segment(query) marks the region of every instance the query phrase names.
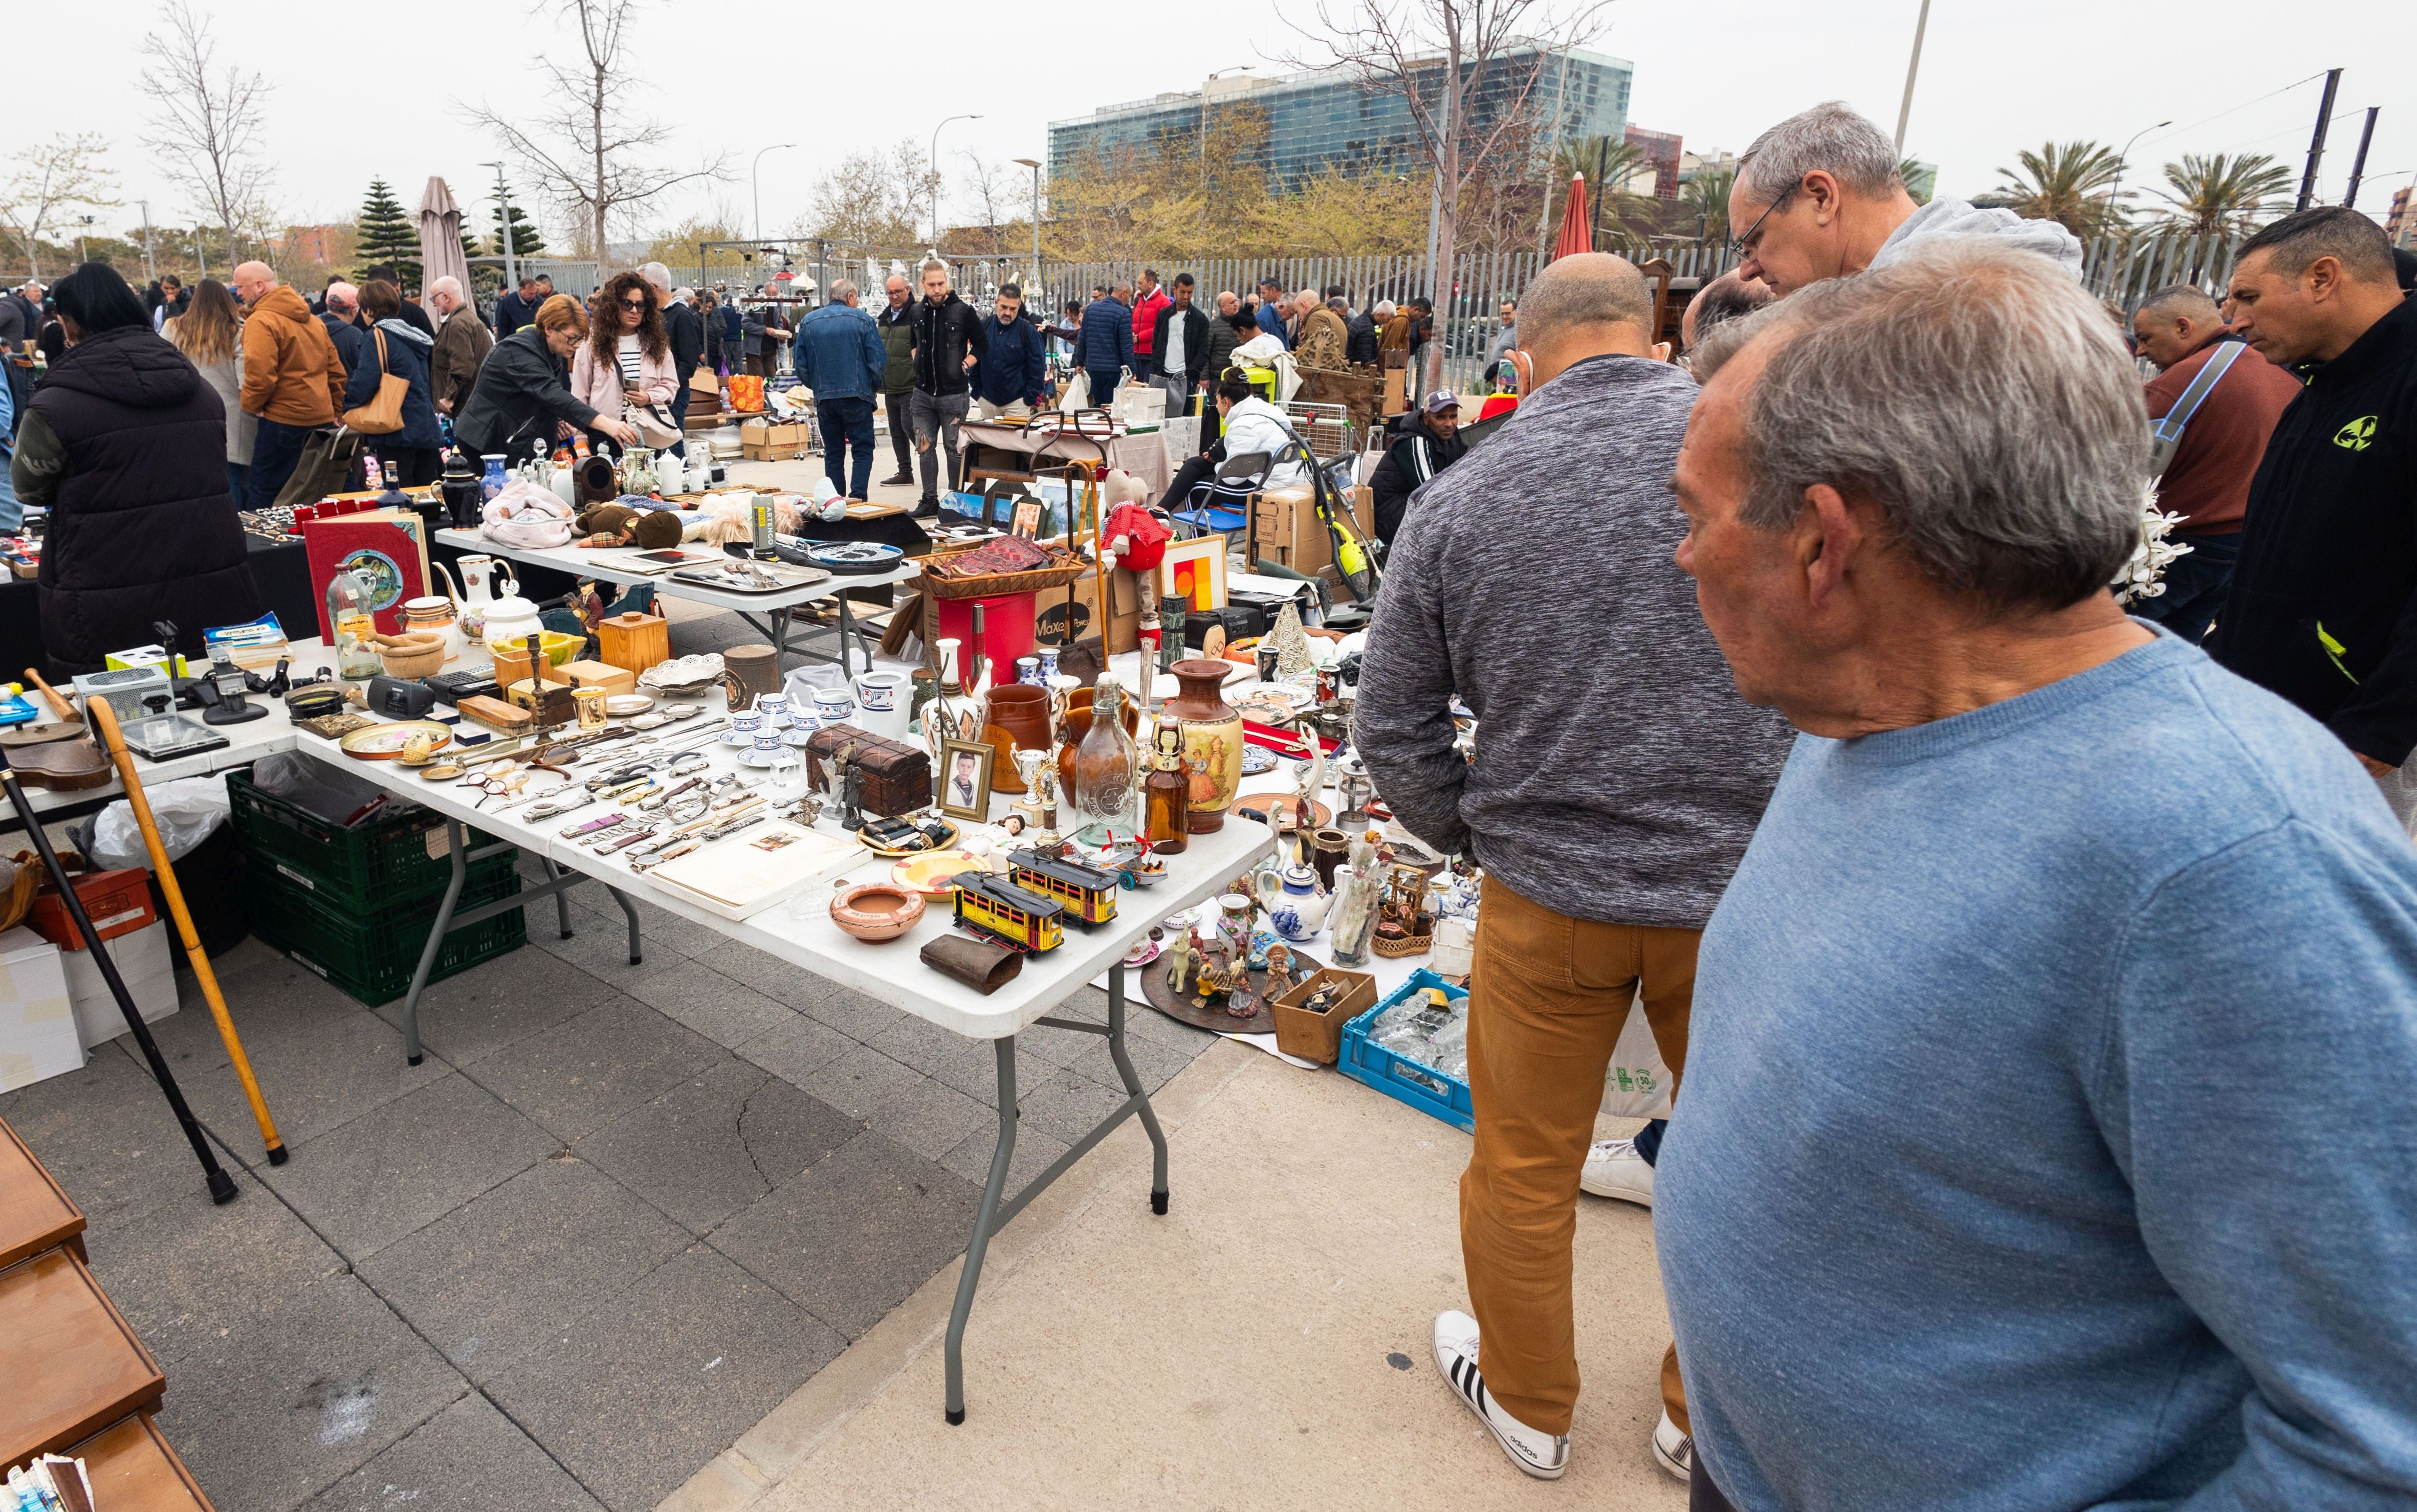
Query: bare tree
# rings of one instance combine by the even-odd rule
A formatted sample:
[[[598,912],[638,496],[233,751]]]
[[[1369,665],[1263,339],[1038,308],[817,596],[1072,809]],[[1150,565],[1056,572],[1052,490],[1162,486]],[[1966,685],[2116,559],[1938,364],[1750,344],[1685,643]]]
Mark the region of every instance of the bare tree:
[[[1538,83],[1553,68],[1555,52],[1581,45],[1593,38],[1608,0],[1319,0],[1315,29],[1295,24],[1310,52],[1285,60],[1299,67],[1342,69],[1358,78],[1366,91],[1398,97],[1410,117],[1415,153],[1433,176],[1436,229],[1433,295],[1439,319],[1449,321],[1458,220],[1464,189],[1489,168],[1497,154],[1531,142]],[[1443,341],[1429,345],[1429,383],[1439,370]]]
[[[107,195],[114,174],[99,161],[109,144],[100,133],[59,133],[45,143],[15,154],[15,173],[0,187],[0,227],[17,241],[32,278],[40,279],[39,237],[52,214],[68,205],[113,206],[122,203]]]
[[[848,244],[890,249],[920,245],[918,209],[933,185],[921,145],[903,140],[887,156],[870,151],[849,154],[832,170],[818,178],[813,191],[808,234]]]
[[[161,14],[167,32],[146,34],[141,52],[155,65],[142,71],[140,88],[156,106],[144,142],[170,179],[220,227],[230,265],[237,260],[237,232],[264,197],[270,173],[261,159],[261,107],[271,86],[263,75],[230,64],[219,68],[208,19],[196,13],[188,0],[166,0]]]
[[[1011,250],[1019,231],[1028,234],[1029,223],[1020,218],[1019,207],[1030,201],[1030,184],[1023,169],[982,158],[977,150],[968,148],[962,153],[967,166],[960,183],[977,205],[978,222],[969,228],[980,255],[996,258]]]
[[[602,274],[609,260],[609,228],[616,219],[628,224],[640,209],[676,187],[700,179],[722,179],[727,172],[727,154],[685,171],[649,161],[671,137],[668,125],[634,112],[631,97],[645,83],[628,68],[623,50],[641,0],[543,0],[539,10],[552,9],[574,27],[578,45],[575,57],[568,64],[541,58],[535,66],[549,81],[553,110],[524,126],[483,105],[470,110],[471,119],[497,136],[510,152],[526,161],[578,229],[575,239],[586,242]]]

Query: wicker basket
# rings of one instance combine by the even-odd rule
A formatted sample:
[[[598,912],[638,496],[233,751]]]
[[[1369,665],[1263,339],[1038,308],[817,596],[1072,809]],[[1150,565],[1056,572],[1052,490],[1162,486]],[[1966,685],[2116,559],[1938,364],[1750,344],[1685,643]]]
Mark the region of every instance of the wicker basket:
[[[1061,588],[1092,570],[1091,564],[1059,552],[1057,564],[1026,571],[953,579],[934,578],[926,572],[910,581],[907,585],[941,600],[996,597]]]
[[[1432,949],[1434,942],[1432,921],[1425,915],[1421,916],[1428,925],[1423,931],[1411,933],[1399,940],[1391,940],[1380,933],[1372,936],[1371,946],[1376,954],[1391,959],[1402,959],[1426,954]]]

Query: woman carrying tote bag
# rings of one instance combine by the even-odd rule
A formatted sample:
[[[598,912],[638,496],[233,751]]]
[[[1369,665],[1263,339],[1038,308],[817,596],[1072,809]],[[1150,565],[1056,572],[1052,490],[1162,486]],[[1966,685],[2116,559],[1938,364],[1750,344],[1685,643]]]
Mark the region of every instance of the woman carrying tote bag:
[[[680,439],[680,431],[670,420],[669,406],[677,390],[677,379],[660,306],[653,289],[637,272],[626,272],[614,278],[598,295],[589,340],[582,344],[572,361],[570,387],[573,395],[595,410],[600,419],[623,421],[636,430],[640,445],[658,450]]]
[[[369,446],[402,487],[418,487],[436,482],[440,476],[440,434],[429,375],[433,339],[400,318],[401,301],[398,287],[385,280],[371,280],[358,289],[359,310],[372,323],[371,340],[360,346],[345,393],[344,425],[367,436]]]

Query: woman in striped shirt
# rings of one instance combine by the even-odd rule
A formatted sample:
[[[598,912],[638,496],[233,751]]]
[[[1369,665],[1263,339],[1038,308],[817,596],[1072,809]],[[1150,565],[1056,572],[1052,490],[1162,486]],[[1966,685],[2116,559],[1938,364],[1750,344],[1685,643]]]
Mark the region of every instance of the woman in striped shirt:
[[[677,381],[669,342],[655,292],[637,272],[618,274],[599,292],[589,339],[579,349],[571,367],[571,392],[605,419],[631,419],[631,412],[652,406],[661,423],[669,424],[669,403],[676,394]]]

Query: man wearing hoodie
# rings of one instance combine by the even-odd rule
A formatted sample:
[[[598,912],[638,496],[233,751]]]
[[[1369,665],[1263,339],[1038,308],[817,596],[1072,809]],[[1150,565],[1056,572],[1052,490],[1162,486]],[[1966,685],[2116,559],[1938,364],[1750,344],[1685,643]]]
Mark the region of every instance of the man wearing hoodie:
[[[258,419],[247,507],[257,509],[271,506],[294,472],[310,431],[334,424],[342,411],[348,371],[325,326],[292,288],[281,286],[268,265],[254,260],[234,269],[234,290],[248,310],[242,332],[243,382],[240,407]]]
[[[912,325],[915,386],[910,410],[919,454],[921,491],[917,515],[936,516],[943,449],[947,454],[950,488],[957,487],[959,431],[971,404],[970,375],[988,346],[981,317],[952,291],[948,267],[935,258],[922,264],[921,278],[924,297],[916,307]]]
[[[1999,238],[2050,257],[2079,277],[2083,253],[2078,240],[2058,221],[2024,219],[2004,209],[1980,209],[1964,201],[1942,197],[1917,206],[1899,177],[1897,154],[1889,135],[1844,103],[1831,100],[1790,117],[1759,135],[1741,158],[1729,200],[1729,225],[1745,228],[1735,238],[1741,278],[1762,281],[1783,297],[1811,283],[1890,265],[1918,242],[1939,236]]]

